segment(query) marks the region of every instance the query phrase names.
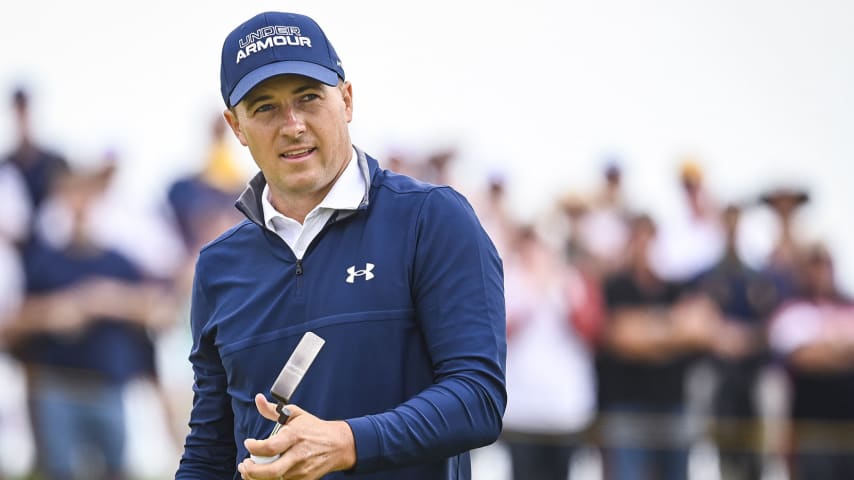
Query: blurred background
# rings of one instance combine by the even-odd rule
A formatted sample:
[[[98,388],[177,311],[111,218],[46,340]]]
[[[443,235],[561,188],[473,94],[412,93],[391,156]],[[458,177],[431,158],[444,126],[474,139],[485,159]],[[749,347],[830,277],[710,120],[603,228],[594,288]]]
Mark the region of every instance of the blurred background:
[[[187,292],[197,249],[239,219],[230,204],[256,166],[224,127],[218,75],[221,41],[234,26],[263,10],[291,10],[315,17],[334,43],[354,91],[353,141],[388,168],[459,189],[471,200],[505,259],[508,309],[508,413],[502,440],[474,454],[475,479],[854,478],[851,440],[840,433],[854,417],[854,316],[848,300],[854,289],[854,229],[850,224],[854,171],[854,6],[845,1],[591,2],[347,2],[118,2],[7,1],[0,16],[0,248],[0,307],[4,352],[0,375],[0,475],[7,479],[35,475],[33,466],[51,464],[59,478],[171,478],[177,463],[191,397]],[[88,446],[77,452],[50,440],[59,431]]]

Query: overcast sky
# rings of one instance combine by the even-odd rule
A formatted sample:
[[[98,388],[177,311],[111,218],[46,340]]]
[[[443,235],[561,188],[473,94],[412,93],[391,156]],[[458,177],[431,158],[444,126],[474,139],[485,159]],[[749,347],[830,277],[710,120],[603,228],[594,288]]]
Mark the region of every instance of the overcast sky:
[[[455,144],[460,147],[462,178],[474,179],[490,169],[501,169],[510,179],[515,211],[524,216],[540,210],[560,191],[592,187],[602,165],[601,156],[612,151],[622,157],[629,189],[642,207],[666,217],[679,201],[673,172],[681,154],[692,153],[703,162],[710,189],[724,201],[740,199],[773,184],[798,182],[814,191],[812,217],[806,224],[812,236],[826,238],[838,255],[847,284],[854,285],[854,228],[850,224],[854,193],[854,7],[850,1],[686,0],[561,2],[543,0],[470,2],[442,0],[427,2],[369,1],[139,2],[32,0],[6,3],[0,16],[0,87],[5,91],[22,82],[34,90],[38,136],[83,163],[106,148],[118,148],[126,168],[129,193],[138,198],[160,190],[168,179],[197,165],[211,115],[223,108],[219,94],[219,55],[223,37],[236,25],[263,10],[291,10],[315,17],[337,49],[354,89],[355,117],[352,128],[355,143],[381,158],[392,146],[418,149]],[[12,139],[9,114],[0,116],[0,147],[7,149]]]

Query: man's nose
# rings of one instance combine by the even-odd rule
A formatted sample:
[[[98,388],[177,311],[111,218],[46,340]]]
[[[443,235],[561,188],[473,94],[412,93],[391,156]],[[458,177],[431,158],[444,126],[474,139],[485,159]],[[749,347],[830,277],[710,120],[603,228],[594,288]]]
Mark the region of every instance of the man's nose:
[[[296,109],[288,107],[284,109],[283,113],[282,124],[280,128],[280,132],[282,135],[295,138],[300,136],[305,130],[305,124],[301,114]]]

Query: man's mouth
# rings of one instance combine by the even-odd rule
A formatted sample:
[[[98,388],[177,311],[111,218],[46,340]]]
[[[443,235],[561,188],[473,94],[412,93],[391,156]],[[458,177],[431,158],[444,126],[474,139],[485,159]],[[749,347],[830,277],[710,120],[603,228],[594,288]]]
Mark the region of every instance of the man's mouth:
[[[304,148],[302,149],[289,151],[284,153],[280,154],[281,157],[288,160],[297,160],[305,157],[309,155],[314,152],[317,148]]]

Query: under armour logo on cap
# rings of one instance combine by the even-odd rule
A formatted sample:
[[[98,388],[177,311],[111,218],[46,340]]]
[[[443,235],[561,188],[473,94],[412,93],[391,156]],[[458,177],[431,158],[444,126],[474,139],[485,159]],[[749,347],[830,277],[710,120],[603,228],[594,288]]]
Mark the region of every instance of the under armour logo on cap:
[[[222,48],[221,65],[221,93],[224,101],[228,107],[233,107],[254,87],[265,80],[276,75],[295,74],[309,77],[331,86],[337,85],[339,79],[345,79],[340,59],[323,31],[314,20],[306,16],[293,13],[275,12],[266,12],[257,15],[239,26],[227,36]]]
[[[351,266],[347,268],[348,277],[345,281],[350,284],[354,283],[356,277],[360,277],[364,276],[366,281],[372,280],[375,276],[372,272],[375,266],[374,264],[370,263],[366,263],[365,269],[360,270],[356,270],[355,265]]]

